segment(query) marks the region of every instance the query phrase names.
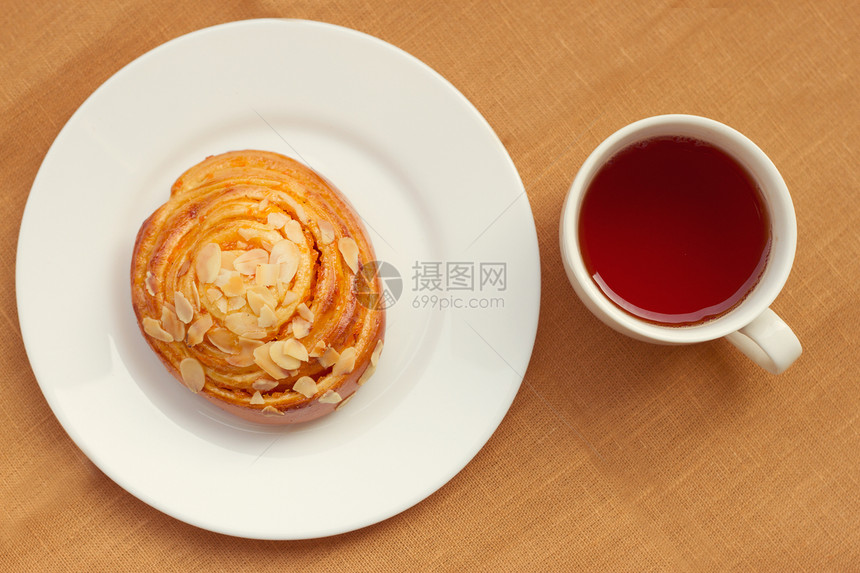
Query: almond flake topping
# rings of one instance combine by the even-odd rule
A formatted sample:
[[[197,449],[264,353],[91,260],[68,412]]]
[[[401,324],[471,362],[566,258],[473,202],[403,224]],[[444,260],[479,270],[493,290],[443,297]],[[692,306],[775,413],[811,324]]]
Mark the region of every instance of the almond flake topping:
[[[208,243],[199,250],[195,268],[200,283],[204,284],[213,282],[217,276],[221,266],[221,251],[220,246],[216,243]]]
[[[300,254],[298,247],[291,241],[287,239],[283,239],[275,243],[273,247],[272,247],[269,259],[269,264],[275,264],[282,261],[278,260],[285,255],[293,256],[294,255],[297,259]]]
[[[325,351],[318,359],[320,365],[326,368],[335,364],[339,360],[340,354],[332,347],[328,347]]]
[[[354,239],[347,237],[345,237],[338,240],[338,247],[343,257],[344,261],[353,273],[357,273],[358,269],[358,261],[359,249]]]
[[[341,409],[342,408],[351,400],[354,395],[355,394],[351,394],[351,395],[341,401],[335,408],[336,411]]]
[[[354,347],[348,347],[341,352],[339,357],[332,370],[332,375],[337,376],[349,374],[353,371],[356,358],[356,352]]]
[[[310,376],[303,376],[296,381],[292,389],[297,392],[308,398],[314,396],[317,391],[317,384]]]
[[[301,244],[305,242],[305,238],[301,224],[297,220],[288,220],[283,228],[287,238],[294,243]]]
[[[256,229],[249,228],[239,228],[238,233],[245,241],[249,241],[257,235]]]
[[[335,236],[335,231],[333,225],[329,221],[325,220],[319,220],[318,224],[321,236],[320,239],[320,244],[325,245],[330,244],[334,240]]]
[[[177,273],[176,277],[181,277],[185,275],[189,269],[190,267],[190,260],[186,259],[182,264],[178,270]]]
[[[259,315],[263,306],[267,305],[273,308],[276,306],[276,300],[274,296],[268,288],[255,286],[248,289],[246,296],[249,305],[254,314]]]
[[[277,316],[272,307],[267,304],[261,308],[259,317],[257,321],[260,328],[267,328],[273,326],[277,324]]]
[[[255,248],[240,255],[234,260],[233,264],[235,269],[239,272],[245,275],[254,275],[256,271],[257,265],[268,263],[269,257],[269,253],[263,249],[259,248]]]
[[[215,306],[218,311],[222,314],[227,314],[228,310],[228,302],[227,298],[223,297],[215,301]]]
[[[150,337],[163,342],[173,342],[174,340],[173,336],[162,328],[161,324],[158,320],[148,317],[142,319],[142,323],[144,330]]]
[[[272,343],[266,343],[254,349],[253,354],[254,362],[266,373],[276,380],[280,380],[287,377],[288,373],[272,360],[270,352]]]
[[[224,296],[220,289],[212,287],[206,288],[205,294],[210,303],[214,303],[220,299]]]
[[[202,390],[205,384],[205,373],[203,367],[199,361],[191,357],[187,357],[180,362],[180,371],[183,382],[192,392],[197,393]]]
[[[319,340],[313,348],[309,353],[309,357],[316,358],[322,356],[325,351],[327,346],[323,340]]]
[[[257,380],[252,384],[252,388],[259,391],[264,392],[268,392],[272,390],[278,386],[278,382],[261,378]]]
[[[253,339],[260,339],[266,337],[266,332],[258,326],[257,317],[249,313],[243,312],[236,312],[226,316],[224,323],[227,328],[232,332],[238,335]]]
[[[241,275],[236,271],[221,270],[214,284],[219,287],[226,296],[231,297],[241,296],[244,297],[246,288],[244,281]]]
[[[191,288],[193,300],[192,300],[195,311],[199,311],[201,302],[200,303],[200,298],[199,291],[195,282],[191,282]]]
[[[213,325],[213,320],[210,314],[206,314],[197,319],[195,322],[190,325],[187,331],[187,344],[190,346],[194,346],[202,342],[205,335]]]
[[[284,214],[280,212],[272,212],[267,215],[267,226],[273,229],[280,229],[284,227],[288,220],[288,217]]]
[[[292,328],[293,336],[297,339],[303,338],[308,335],[310,331],[311,323],[299,317],[293,319],[292,324]]]
[[[221,261],[221,268],[224,270],[235,270],[234,266],[234,262],[237,257],[241,253],[237,251],[223,251]]]
[[[297,311],[301,318],[309,322],[313,322],[314,318],[313,312],[307,307],[306,303],[302,302],[297,307]]]
[[[207,337],[211,344],[226,354],[234,354],[240,351],[237,338],[232,332],[220,327],[219,327],[208,330]]]
[[[337,392],[332,390],[328,390],[317,400],[321,403],[330,404],[336,404],[342,401],[341,396]]]
[[[291,338],[283,342],[283,352],[288,356],[290,356],[304,362],[309,361],[309,356],[307,350],[303,344],[294,338]]]
[[[240,276],[238,272],[234,270],[227,270],[223,268],[219,270],[218,274],[212,284],[222,290],[224,290],[220,288],[229,281],[231,277],[238,275]]]
[[[383,349],[384,344],[381,338],[377,343],[370,357],[370,361],[373,366],[377,365],[379,358]]]
[[[239,347],[238,354],[233,354],[224,359],[231,365],[239,367],[247,367],[253,365],[255,362],[254,352],[260,347],[264,345],[261,341],[239,337],[238,342]]]
[[[229,364],[236,367],[243,368],[253,365],[255,361],[252,355],[238,354],[240,355],[231,355],[226,357],[225,361]]]
[[[289,283],[293,278],[297,271],[301,254],[299,249],[291,240],[285,239],[280,241],[273,246],[269,260],[270,264],[280,264],[280,268],[277,280],[282,283]]]
[[[272,406],[267,406],[261,410],[262,414],[266,416],[276,417],[277,416],[285,416],[284,412],[283,412]]]
[[[183,340],[185,337],[185,324],[180,321],[172,307],[165,304],[162,308],[162,313],[161,320],[164,330],[171,334],[174,340],[179,341]]]
[[[157,282],[156,278],[151,271],[147,271],[147,274],[144,282],[146,290],[151,296],[154,296],[157,288]]]
[[[227,299],[228,303],[228,313],[242,308],[246,305],[246,300],[244,296],[232,296]]]
[[[358,380],[357,383],[360,386],[364,384],[368,380],[372,377],[375,372],[376,368],[377,367],[372,364],[367,367]]]
[[[256,266],[255,281],[257,286],[275,286],[277,283],[280,271],[280,266],[277,264],[262,264]]]
[[[298,259],[286,260],[286,262],[282,256],[281,261],[279,275],[278,277],[279,289],[284,288],[291,282],[297,271],[298,267]]]
[[[291,291],[286,291],[283,295],[283,299],[280,306],[287,306],[291,304],[297,300],[298,296],[295,292]]]
[[[308,223],[305,211],[302,205],[295,200],[291,197],[285,197],[285,200],[294,210],[298,219],[304,224]]]
[[[255,405],[264,404],[265,402],[260,392],[261,391],[256,391],[250,400],[250,404]]]
[[[285,341],[279,341],[281,340],[270,343],[269,348],[269,352],[271,360],[280,367],[288,371],[298,369],[301,365],[300,359],[287,355],[284,351],[284,347]]]
[[[187,324],[192,321],[194,314],[194,309],[192,305],[181,291],[174,291],[174,302],[177,316],[183,323]]]

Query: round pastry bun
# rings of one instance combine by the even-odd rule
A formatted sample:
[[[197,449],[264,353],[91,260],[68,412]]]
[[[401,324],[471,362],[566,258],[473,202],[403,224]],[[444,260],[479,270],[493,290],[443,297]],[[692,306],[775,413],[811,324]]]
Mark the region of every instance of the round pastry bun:
[[[243,419],[266,424],[287,424],[312,420],[340,408],[373,373],[383,347],[385,304],[374,251],[360,218],[348,201],[330,182],[306,166],[281,154],[245,149],[209,157],[182,174],[173,185],[169,200],[143,222],[136,239],[131,264],[132,305],[143,337],[172,374],[189,389]]]

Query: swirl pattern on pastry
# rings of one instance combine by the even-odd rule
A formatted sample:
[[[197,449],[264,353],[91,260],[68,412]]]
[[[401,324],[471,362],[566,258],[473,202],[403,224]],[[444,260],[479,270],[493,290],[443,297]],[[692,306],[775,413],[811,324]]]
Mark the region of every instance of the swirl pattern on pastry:
[[[134,248],[131,270],[132,303],[143,336],[171,373],[192,391],[201,394],[219,406],[246,419],[269,424],[282,424],[312,420],[339,407],[373,374],[383,345],[384,311],[381,307],[381,286],[375,271],[373,249],[358,215],[337,189],[313,170],[285,156],[270,152],[247,150],[212,156],[183,173],[172,187],[170,198],[142,224]]]

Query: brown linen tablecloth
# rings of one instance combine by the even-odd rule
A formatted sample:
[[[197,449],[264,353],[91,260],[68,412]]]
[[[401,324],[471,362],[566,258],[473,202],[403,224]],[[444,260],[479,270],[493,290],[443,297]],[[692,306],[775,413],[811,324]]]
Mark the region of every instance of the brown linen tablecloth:
[[[860,180],[858,176],[860,4],[852,0],[777,2],[412,2],[369,0],[362,2],[174,2],[143,0],[61,2],[6,0],[0,8],[0,207],[2,211],[0,377],[0,569],[5,571],[462,570],[553,571],[580,570],[653,570],[860,571]],[[66,435],[43,398],[28,363],[18,324],[14,276],[17,239],[25,202],[42,159],[64,123],[94,89],[137,56],[176,36],[218,23],[258,17],[306,18],[347,26],[384,39],[431,65],[466,95],[495,129],[521,174],[534,214],[540,246],[542,278],[541,316],[533,356],[519,395],[494,437],[462,472],[424,502],[382,523],[332,538],[297,542],[265,542],[233,538],[197,529],[150,508],[105,477]],[[792,193],[797,213],[799,240],[794,270],[773,308],[796,330],[805,353],[784,376],[768,376],[723,340],[686,347],[653,346],[628,339],[603,326],[577,300],[563,273],[558,246],[558,215],[569,184],[588,153],[611,132],[638,118],[671,112],[703,115],[728,123],[758,143],[780,169]]]

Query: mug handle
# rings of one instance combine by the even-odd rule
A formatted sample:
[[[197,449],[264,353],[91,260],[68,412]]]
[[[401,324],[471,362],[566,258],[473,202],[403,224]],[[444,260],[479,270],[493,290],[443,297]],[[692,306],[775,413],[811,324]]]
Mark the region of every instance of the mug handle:
[[[748,325],[726,336],[727,340],[760,366],[772,374],[779,374],[784,371],[801,355],[802,347],[797,337],[790,328],[778,315],[768,308]]]

